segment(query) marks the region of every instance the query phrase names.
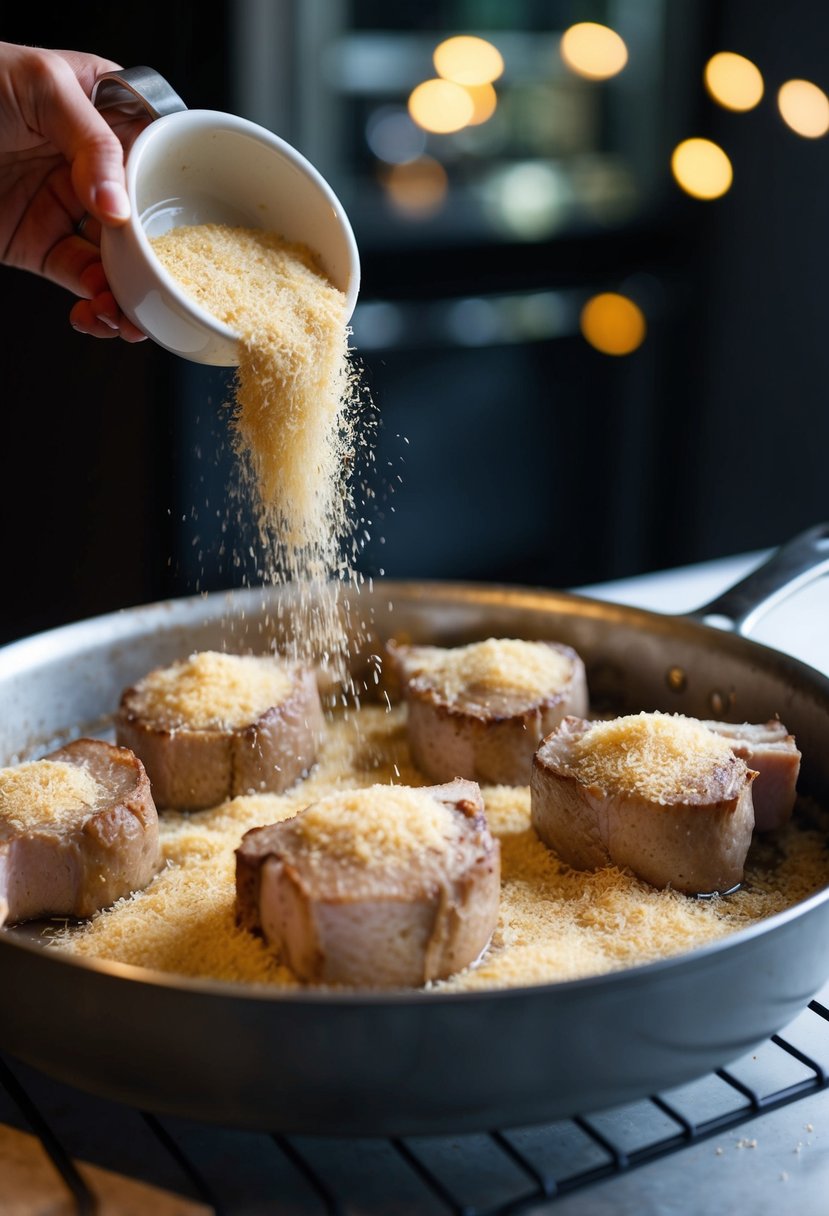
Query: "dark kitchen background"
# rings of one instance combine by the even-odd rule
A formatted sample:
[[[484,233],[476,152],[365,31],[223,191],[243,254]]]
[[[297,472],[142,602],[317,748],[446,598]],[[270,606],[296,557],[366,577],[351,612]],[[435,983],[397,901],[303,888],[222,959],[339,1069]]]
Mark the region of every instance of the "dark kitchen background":
[[[703,0],[286,0],[191,4],[147,1],[137,8],[92,3],[6,12],[1,36],[10,41],[94,51],[128,65],[146,63],[164,74],[191,107],[232,110],[267,126],[299,148],[327,177],[346,206],[361,250],[363,279],[353,338],[380,420],[374,481],[379,507],[361,562],[366,573],[569,587],[765,547],[828,517],[829,140],[796,132],[789,122],[822,124],[822,108],[784,119],[777,94],[786,81],[803,80],[829,90],[829,9],[824,3]],[[0,641],[133,604],[233,585],[243,577],[228,516],[235,471],[226,443],[231,376],[178,359],[154,345],[95,341],[70,330],[68,294],[43,280],[6,267],[0,271],[3,361],[1,518],[4,579]],[[437,75],[432,53],[453,35],[475,35],[498,48],[504,72],[469,94],[479,108],[459,131],[439,134],[440,109],[413,122],[406,104],[415,87]],[[697,198],[672,173],[672,154],[689,137],[715,141],[734,169],[732,185],[716,198]],[[628,53],[625,67],[602,80],[562,55],[564,32],[582,22],[600,23],[619,34]],[[719,105],[703,81],[705,65],[720,51],[746,56],[763,75],[763,97],[746,111]]]

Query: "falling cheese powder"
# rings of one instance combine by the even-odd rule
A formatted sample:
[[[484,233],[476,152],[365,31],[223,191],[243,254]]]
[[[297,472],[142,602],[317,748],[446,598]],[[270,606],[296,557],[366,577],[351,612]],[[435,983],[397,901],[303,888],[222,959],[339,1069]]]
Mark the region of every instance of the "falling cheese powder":
[[[768,837],[754,838],[742,891],[727,897],[699,901],[670,890],[657,890],[614,866],[583,873],[566,867],[538,839],[531,825],[528,788],[483,787],[489,829],[501,843],[502,887],[498,922],[491,945],[478,965],[432,987],[437,991],[503,988],[559,981],[604,973],[687,951],[746,927],[801,900],[829,882],[825,813],[806,806],[815,819],[811,826],[792,825]],[[160,827],[167,867],[146,888],[82,925],[59,932],[53,942],[69,951],[184,975],[295,988],[298,982],[259,938],[235,925],[235,849],[247,829],[283,820],[321,799],[346,791],[386,784],[422,786],[425,780],[411,764],[406,740],[405,709],[364,706],[357,712],[337,717],[330,724],[317,766],[308,778],[286,794],[240,797],[210,810],[189,815],[164,813]]]
[[[150,241],[162,265],[194,301],[238,335],[238,366],[234,387],[233,442],[240,465],[240,521],[251,506],[260,550],[258,576],[266,583],[292,583],[297,590],[291,657],[312,662],[324,659],[343,677],[347,644],[338,608],[337,581],[355,577],[345,557],[348,535],[354,531],[354,502],[350,480],[356,459],[357,423],[363,398],[350,358],[346,296],[328,280],[310,249],[263,230],[217,224],[176,227]]]
[[[157,257],[196,302],[240,336],[235,422],[238,452],[248,464],[263,524],[274,526],[291,549],[328,553],[332,531],[340,534],[342,498],[338,491],[348,444],[342,433],[348,384],[347,323],[345,295],[331,284],[306,246],[286,242],[272,232],[216,224],[176,227],[151,242]]]

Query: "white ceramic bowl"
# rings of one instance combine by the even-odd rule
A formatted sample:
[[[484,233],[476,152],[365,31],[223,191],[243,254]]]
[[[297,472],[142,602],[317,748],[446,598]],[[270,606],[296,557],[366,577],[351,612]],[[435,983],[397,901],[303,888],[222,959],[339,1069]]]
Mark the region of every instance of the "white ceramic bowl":
[[[232,366],[238,364],[237,335],[189,298],[156,258],[149,240],[175,226],[212,222],[276,231],[288,241],[304,243],[315,252],[332,282],[346,294],[348,318],[353,312],[359,290],[360,268],[356,242],[346,214],[327,182],[300,153],[265,128],[234,115],[216,111],[186,109],[155,119],[137,138],[127,157],[126,172],[132,215],[126,226],[101,230],[102,261],[111,288],[123,312],[156,343],[179,356],[205,364]]]

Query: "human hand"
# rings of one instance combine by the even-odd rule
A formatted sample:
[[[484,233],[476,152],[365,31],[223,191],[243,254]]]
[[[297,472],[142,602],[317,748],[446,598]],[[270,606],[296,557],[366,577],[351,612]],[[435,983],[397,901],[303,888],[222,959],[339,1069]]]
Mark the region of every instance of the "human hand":
[[[146,337],[123,315],[106,281],[99,248],[101,225],[121,226],[129,216],[129,201],[125,190],[124,153],[148,120],[127,117],[111,110],[106,117],[93,106],[90,97],[95,80],[104,72],[117,69],[119,65],[95,55],[72,51],[52,51],[0,42],[0,261],[46,277],[80,297],[70,312],[71,325],[81,332],[102,338],[121,337],[133,343]]]

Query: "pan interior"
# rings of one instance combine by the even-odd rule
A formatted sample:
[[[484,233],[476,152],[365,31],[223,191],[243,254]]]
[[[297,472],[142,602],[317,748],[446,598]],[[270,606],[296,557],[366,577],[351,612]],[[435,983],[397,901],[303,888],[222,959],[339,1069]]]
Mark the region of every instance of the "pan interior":
[[[700,717],[759,721],[781,715],[801,742],[829,706],[825,680],[782,655],[689,621],[541,590],[446,584],[391,584],[342,603],[344,618],[356,639],[354,673],[365,700],[378,699],[384,687],[373,682],[375,659],[389,637],[451,646],[495,635],[562,641],[572,645],[585,659],[593,709],[601,714],[657,709]],[[211,648],[263,652],[284,643],[290,605],[284,606],[285,594],[254,590],[151,606],[42,635],[0,653],[0,684],[18,698],[17,714],[3,715],[0,725],[7,760],[33,757],[80,733],[112,738],[110,715],[121,689],[153,667],[196,650]],[[72,933],[71,925],[42,923],[14,928],[8,937],[41,945]],[[805,775],[820,798],[827,785],[820,753],[802,742]]]

